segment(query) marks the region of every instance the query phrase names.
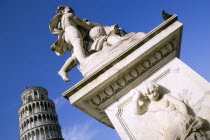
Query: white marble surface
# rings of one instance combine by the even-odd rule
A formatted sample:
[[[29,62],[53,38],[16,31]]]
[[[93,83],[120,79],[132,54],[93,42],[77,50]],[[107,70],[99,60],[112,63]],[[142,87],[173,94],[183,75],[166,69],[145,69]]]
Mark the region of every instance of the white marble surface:
[[[112,61],[115,57],[119,55],[123,52],[127,50],[127,49],[138,41],[142,39],[146,34],[141,32],[137,33],[131,33],[127,35],[124,37],[122,37],[121,41],[120,41],[114,45],[106,48],[98,52],[91,55],[92,56],[87,57],[83,64],[79,66],[79,69],[81,73],[82,73],[84,77],[91,76],[89,75],[93,74],[102,67],[106,65],[108,63]]]
[[[202,129],[207,137],[210,139],[210,127],[208,122],[210,122],[210,84],[204,79],[196,73],[190,68],[178,59],[176,58],[170,62],[159,70],[146,79],[154,81],[159,85],[159,92],[162,96],[168,95],[174,98],[174,99],[168,102],[168,106],[164,103],[149,104],[148,110],[141,114],[135,114],[133,111],[133,93],[130,91],[118,100],[114,102],[105,109],[108,116],[123,140],[132,139],[140,140],[143,139],[151,140],[155,139],[160,140],[175,140],[175,137],[182,136],[185,131],[186,119],[180,111],[181,107],[177,107],[174,103],[175,100],[177,100],[187,107],[189,113],[193,118],[200,117],[204,120],[204,124]],[[142,83],[133,88],[138,91],[141,91]],[[142,105],[141,100],[138,104]],[[168,107],[163,107],[166,105]]]
[[[113,102],[144,79],[146,77],[170,60],[175,57],[179,55],[181,37],[182,29],[182,24],[176,20],[176,14],[169,22],[165,22],[161,24],[153,30],[146,35],[143,39],[137,40],[136,44],[130,46],[125,44],[126,48],[122,53],[113,57],[114,61],[106,61],[105,65],[106,67],[103,66],[92,75],[86,77],[74,86],[62,94],[65,98],[69,99],[70,103],[82,110],[86,113],[103,123],[113,128],[113,126],[106,114],[104,108]],[[140,81],[136,80],[140,78]]]
[[[135,140],[174,140],[177,138],[181,140],[191,140],[193,134],[200,138],[210,137],[210,129],[209,125],[210,117],[210,104],[209,100],[210,96],[210,87],[209,83],[176,57],[179,57],[182,32],[182,24],[176,20],[176,14],[168,20],[157,27],[149,33],[142,39],[137,40],[135,44],[132,45],[128,43],[122,45],[126,46],[126,49],[119,53],[111,59],[107,59],[104,64],[100,65],[94,73],[89,75],[63,94],[65,98],[69,99],[70,103],[104,124],[116,129],[122,139],[126,140],[130,139]],[[148,93],[153,91],[149,88],[146,102],[137,102],[140,95],[137,96],[134,103],[134,95],[131,91],[135,90],[139,92],[142,92],[142,83],[145,81],[151,81],[156,82],[159,88],[158,91],[159,95],[157,99]],[[144,103],[148,105],[145,110],[138,112],[132,107],[135,102],[136,108],[143,107]],[[130,48],[125,45],[129,44]],[[106,52],[105,56],[110,52]],[[147,95],[142,93],[143,96]]]

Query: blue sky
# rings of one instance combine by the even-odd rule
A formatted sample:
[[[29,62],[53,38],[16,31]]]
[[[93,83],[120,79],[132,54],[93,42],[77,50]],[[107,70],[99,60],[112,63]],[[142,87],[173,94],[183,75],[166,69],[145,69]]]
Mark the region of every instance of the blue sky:
[[[98,22],[105,26],[117,24],[127,32],[148,32],[163,22],[161,18],[161,10],[164,9],[170,13],[179,15],[179,21],[184,24],[181,52],[181,60],[183,61],[207,80],[210,81],[210,7],[210,0],[204,0],[200,1],[194,0],[178,0],[174,1],[162,0],[76,0],[0,0],[0,6],[1,11],[0,20],[1,33],[0,42],[0,68],[1,79],[0,77],[1,92],[0,97],[1,113],[0,118],[1,122],[0,131],[2,140],[15,140],[19,138],[19,134],[18,109],[22,103],[20,96],[25,89],[25,84],[29,87],[40,86],[44,87],[48,90],[50,98],[56,102],[57,111],[62,129],[66,140],[118,140],[120,139],[115,130],[108,127],[102,124],[85,114],[81,111],[69,104],[68,100],[61,97],[61,94],[82,79],[82,76],[76,68],[70,72],[71,83],[65,83],[57,74],[57,72],[69,56],[69,54],[59,57],[54,54],[50,49],[51,44],[58,38],[51,34],[48,26],[50,21],[55,14],[58,5],[67,5],[72,7],[75,11],[77,16],[81,18],[87,18],[91,21]]]

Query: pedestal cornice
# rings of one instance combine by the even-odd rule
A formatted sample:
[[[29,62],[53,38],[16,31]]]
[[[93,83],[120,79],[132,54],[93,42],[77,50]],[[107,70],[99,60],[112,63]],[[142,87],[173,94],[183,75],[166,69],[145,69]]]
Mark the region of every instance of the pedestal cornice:
[[[123,95],[129,89],[126,87],[134,87],[137,79],[141,81],[150,74],[155,71],[175,57],[179,57],[182,32],[182,23],[177,21],[177,15],[173,15],[171,18],[161,24],[136,43],[130,46],[124,45],[128,48],[123,52],[105,65],[93,74],[85,78],[78,83],[74,86],[62,94],[64,97],[70,100],[71,104],[72,104],[91,116],[103,123],[113,128],[113,126],[103,109],[110,105],[109,104],[115,100]]]

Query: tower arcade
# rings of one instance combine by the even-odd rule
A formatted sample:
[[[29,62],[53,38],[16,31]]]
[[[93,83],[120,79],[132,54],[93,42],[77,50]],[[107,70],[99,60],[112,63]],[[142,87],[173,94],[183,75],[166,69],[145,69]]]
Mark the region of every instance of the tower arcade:
[[[56,113],[55,106],[54,102],[48,98],[48,92],[45,88],[39,87],[35,87],[27,89],[22,93],[21,97],[24,104],[20,107],[18,112],[19,116],[20,137],[20,140],[63,140],[61,130],[61,128],[58,121],[58,117]]]

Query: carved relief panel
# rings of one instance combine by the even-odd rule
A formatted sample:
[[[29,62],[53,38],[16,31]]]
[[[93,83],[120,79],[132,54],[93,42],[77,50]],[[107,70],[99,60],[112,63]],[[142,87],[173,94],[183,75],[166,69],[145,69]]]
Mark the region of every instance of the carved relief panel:
[[[210,139],[210,128],[209,124],[210,120],[210,94],[209,90],[210,88],[209,83],[193,71],[179,60],[178,59],[174,59],[146,80],[134,88],[133,88],[124,96],[105,109],[108,116],[118,132],[122,139],[143,140],[174,140],[179,139],[183,140],[206,139]]]

